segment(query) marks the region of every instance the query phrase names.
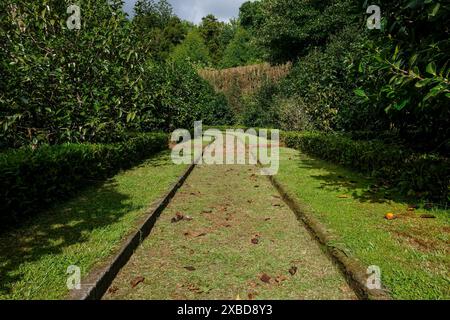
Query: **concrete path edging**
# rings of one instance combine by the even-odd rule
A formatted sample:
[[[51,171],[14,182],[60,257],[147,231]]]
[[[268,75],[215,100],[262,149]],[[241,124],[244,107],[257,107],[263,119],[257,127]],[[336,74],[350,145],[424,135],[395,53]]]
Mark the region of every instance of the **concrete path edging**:
[[[171,187],[167,193],[163,197],[163,198],[154,204],[145,215],[144,220],[139,223],[136,231],[128,237],[119,250],[110,260],[106,262],[104,267],[91,271],[82,281],[80,290],[73,290],[69,293],[68,300],[100,300],[106,292],[116,276],[119,272],[126,264],[136,249],[151,232],[158,218],[187,179],[198,163],[197,158],[185,171]]]
[[[332,239],[327,231],[319,221],[306,210],[303,207],[284,187],[274,176],[268,176],[268,178],[272,184],[277,190],[282,197],[282,199],[304,224],[311,233],[325,249],[328,254],[338,266],[346,278],[349,284],[361,300],[391,300],[392,298],[386,290],[370,289],[367,286],[367,277],[366,270],[360,262],[353,258],[348,256],[345,252],[337,248],[330,244]]]

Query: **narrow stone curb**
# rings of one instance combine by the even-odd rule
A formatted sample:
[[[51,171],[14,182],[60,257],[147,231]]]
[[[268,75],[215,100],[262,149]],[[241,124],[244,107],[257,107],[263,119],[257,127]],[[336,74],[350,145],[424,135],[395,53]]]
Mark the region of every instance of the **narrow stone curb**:
[[[93,270],[86,278],[82,280],[81,286],[81,290],[72,290],[67,299],[70,300],[100,300],[106,292],[119,272],[126,264],[139,246],[151,232],[157,220],[197,165],[198,159],[195,160],[178,179],[172,186],[162,199],[155,203],[146,215],[144,221],[140,222],[136,232],[129,236],[115,256],[108,261],[103,268]],[[203,149],[202,156],[205,149],[208,145]]]
[[[369,289],[367,286],[367,277],[366,270],[360,262],[355,259],[350,257],[342,250],[331,245],[333,238],[319,221],[297,200],[295,196],[291,195],[279,181],[273,176],[267,176],[271,183],[278,192],[287,206],[294,212],[299,220],[304,224],[307,229],[319,242],[325,248],[326,252],[337,265],[345,277],[348,283],[360,300],[392,300],[392,298],[386,290]],[[258,166],[262,167],[261,162],[257,159]],[[250,152],[253,157],[255,157],[254,152]]]
[[[272,184],[277,190],[282,197],[283,200],[304,224],[313,236],[325,247],[326,251],[332,259],[338,266],[343,273],[347,280],[347,281],[360,299],[365,300],[392,300],[392,298],[386,290],[369,289],[367,286],[367,277],[366,270],[360,262],[355,259],[350,257],[343,251],[330,244],[332,239],[330,235],[320,222],[307,211],[303,207],[283,186],[274,176],[268,176],[268,178]]]

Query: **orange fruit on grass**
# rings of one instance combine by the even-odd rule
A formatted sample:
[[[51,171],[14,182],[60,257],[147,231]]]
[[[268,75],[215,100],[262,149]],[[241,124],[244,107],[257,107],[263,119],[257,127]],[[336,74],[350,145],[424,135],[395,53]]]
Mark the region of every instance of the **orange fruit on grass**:
[[[387,220],[391,220],[395,219],[395,215],[392,213],[387,213],[385,216],[385,217]]]

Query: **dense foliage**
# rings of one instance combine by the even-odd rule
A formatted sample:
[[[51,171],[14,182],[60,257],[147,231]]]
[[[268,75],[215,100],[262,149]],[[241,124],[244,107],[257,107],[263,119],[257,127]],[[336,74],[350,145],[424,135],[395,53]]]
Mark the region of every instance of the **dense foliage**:
[[[251,35],[249,31],[242,27],[238,27],[233,38],[225,49],[223,55],[222,59],[220,63],[220,67],[225,68],[230,68],[234,67],[247,65],[256,64],[263,62],[262,58],[264,54],[263,50],[257,46],[256,41]]]
[[[14,150],[0,154],[0,226],[4,226],[18,221],[57,200],[70,196],[80,188],[96,180],[107,178],[121,169],[127,168],[163,149],[167,148],[168,134],[139,134],[134,137],[130,137],[121,143],[111,144],[65,144],[53,146],[43,146],[36,150],[29,148]]]
[[[151,0],[138,0],[135,4],[133,22],[134,30],[138,35],[140,41],[148,50],[154,60],[161,61],[165,61],[169,56],[176,46],[182,43],[191,27],[189,23],[181,21],[173,12],[173,9],[167,0],[159,0],[158,2]]]
[[[175,61],[187,61],[191,62],[200,67],[204,67],[209,66],[212,62],[209,50],[204,41],[201,35],[198,30],[192,29],[187,35],[183,42],[174,49],[170,56],[171,59]]]
[[[282,133],[283,140],[288,147],[300,149],[322,159],[331,161],[374,176],[389,184],[393,183],[398,190],[404,194],[429,198],[438,201],[446,200],[449,195],[448,182],[450,178],[450,162],[447,158],[434,154],[418,154],[407,148],[395,145],[388,145],[384,142],[375,140],[369,141],[353,140],[345,136],[333,133],[328,134],[316,132],[288,133]]]
[[[328,133],[302,136],[297,146],[326,159],[351,166],[362,171],[378,171],[390,178],[406,193],[447,201],[449,183],[448,168],[449,162],[444,159],[450,154],[450,31],[448,25],[450,6],[449,1],[435,0],[368,1],[360,0],[258,0],[244,3],[240,9],[238,30],[245,30],[245,37],[233,40],[225,52],[231,53],[228,66],[245,65],[253,59],[239,59],[246,56],[245,49],[254,46],[253,52],[259,52],[255,57],[263,57],[273,64],[289,61],[293,62],[292,72],[280,82],[269,81],[255,93],[244,93],[232,99],[242,105],[236,118],[247,127],[275,127],[289,131],[318,131]],[[378,5],[381,9],[381,29],[368,30],[367,23],[369,15],[366,11],[369,5]],[[348,137],[368,142],[355,142],[334,133],[341,133]]]
[[[450,150],[450,110],[449,53],[450,33],[448,25],[450,6],[448,2],[437,0],[374,1],[369,4],[379,4],[382,14],[382,30],[370,30],[366,27],[368,2],[355,0],[338,1],[334,0],[321,1],[317,0],[263,0],[242,6],[241,13],[245,24],[252,25],[261,46],[269,52],[268,56],[273,63],[290,60],[295,62],[292,73],[274,89],[275,95],[256,94],[250,105],[272,106],[267,112],[273,115],[274,109],[278,116],[274,117],[261,114],[262,119],[272,119],[271,125],[290,130],[309,129],[352,132],[364,130],[384,135],[388,132],[396,136],[398,140],[417,150],[447,154]],[[292,121],[285,117],[286,109],[302,115],[300,121]]]
[[[80,30],[69,30],[66,24],[68,2],[54,0],[26,3],[16,0],[9,0],[0,2],[0,41],[2,45],[0,49],[0,123],[1,127],[0,148],[44,143],[57,144],[67,142],[106,142],[115,141],[127,131],[141,131],[170,130],[176,127],[191,127],[193,119],[223,123],[227,120],[227,107],[223,98],[215,94],[209,85],[198,76],[194,67],[183,61],[161,62],[167,42],[170,52],[181,40],[183,32],[175,32],[179,27],[177,20],[163,1],[154,9],[152,1],[140,1],[134,21],[127,19],[121,8],[123,1],[102,1],[80,0],[82,25]],[[150,41],[158,33],[165,35],[166,40],[156,44]],[[150,30],[148,37],[142,35]]]

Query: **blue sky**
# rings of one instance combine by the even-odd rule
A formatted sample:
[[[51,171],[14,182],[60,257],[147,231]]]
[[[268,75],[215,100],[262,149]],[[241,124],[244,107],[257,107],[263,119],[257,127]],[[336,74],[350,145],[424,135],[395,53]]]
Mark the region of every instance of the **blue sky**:
[[[169,0],[173,7],[175,14],[181,18],[195,23],[199,23],[203,17],[210,13],[212,13],[222,21],[228,21],[230,18],[237,17],[239,9],[242,3],[246,2],[246,0]],[[136,0],[125,0],[125,11],[131,14]]]

